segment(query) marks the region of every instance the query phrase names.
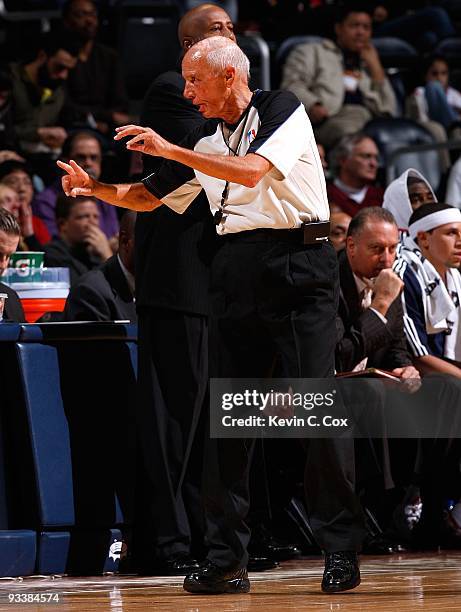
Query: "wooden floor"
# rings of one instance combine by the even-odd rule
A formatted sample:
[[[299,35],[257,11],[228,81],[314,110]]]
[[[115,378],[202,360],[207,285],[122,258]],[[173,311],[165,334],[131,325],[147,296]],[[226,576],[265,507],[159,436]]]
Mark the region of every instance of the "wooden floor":
[[[181,578],[149,578],[133,576],[109,576],[89,578],[49,577],[31,577],[23,579],[0,579],[0,610],[35,612],[55,611],[104,612],[158,611],[179,612],[225,612],[268,611],[371,612],[378,610],[383,612],[430,611],[461,611],[461,551],[450,553],[418,555],[410,554],[381,557],[362,557],[362,584],[355,590],[339,595],[323,595],[319,589],[323,566],[320,558],[283,563],[279,569],[251,575],[252,585],[251,594],[245,595],[194,596],[183,592]],[[20,603],[28,597],[38,596],[59,598],[59,603]],[[14,600],[10,604],[8,597]]]

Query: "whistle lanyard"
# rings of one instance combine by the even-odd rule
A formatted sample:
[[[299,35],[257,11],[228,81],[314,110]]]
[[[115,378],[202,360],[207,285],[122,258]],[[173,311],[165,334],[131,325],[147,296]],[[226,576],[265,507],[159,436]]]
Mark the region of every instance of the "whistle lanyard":
[[[234,150],[230,145],[229,139],[234,132],[232,132],[227,140],[224,134],[223,122],[220,123],[223,140],[229,151],[229,155],[238,156],[239,150],[246,130],[249,113],[252,107],[253,100],[257,92],[254,92],[251,100],[240,122],[240,123],[244,122],[242,128],[236,148]],[[221,196],[221,201],[219,209],[214,214],[214,222],[217,227],[223,218],[224,214],[224,209],[227,203],[229,192],[230,183],[227,179]]]

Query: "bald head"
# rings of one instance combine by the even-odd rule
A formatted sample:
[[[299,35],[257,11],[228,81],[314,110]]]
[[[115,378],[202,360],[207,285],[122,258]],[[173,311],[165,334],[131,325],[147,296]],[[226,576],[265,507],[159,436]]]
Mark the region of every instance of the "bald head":
[[[233,25],[231,19],[223,9],[213,4],[202,4],[188,11],[182,18],[179,23],[178,30],[178,37],[183,50],[186,51],[195,43],[205,38],[217,36],[221,36],[229,39],[235,41],[235,36],[233,30]]]

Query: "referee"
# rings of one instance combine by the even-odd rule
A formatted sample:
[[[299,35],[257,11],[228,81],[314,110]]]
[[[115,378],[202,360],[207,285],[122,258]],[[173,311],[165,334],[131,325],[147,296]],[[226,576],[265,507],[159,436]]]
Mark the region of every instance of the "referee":
[[[127,149],[165,158],[160,169],[139,183],[128,185],[107,185],[94,180],[74,162],[57,164],[68,173],[62,179],[64,192],[72,196],[92,194],[112,204],[140,211],[150,211],[163,204],[182,214],[203,188],[207,195],[221,244],[211,270],[210,376],[257,378],[269,376],[275,356],[279,356],[284,376],[322,378],[334,375],[338,286],[337,260],[333,247],[328,243],[329,212],[323,171],[309,120],[301,103],[289,92],[249,91],[249,61],[235,43],[222,37],[212,37],[195,44],[184,56],[182,70],[186,84],[184,93],[208,121],[186,137],[181,146],[170,144],[151,129],[131,125],[117,129],[117,140],[128,136]],[[247,572],[249,530],[244,521],[249,507],[248,471],[253,442],[249,440],[208,439],[206,452],[204,493],[209,551],[206,564],[185,578],[184,589],[200,593],[248,592],[250,588]],[[354,488],[354,464],[353,441],[316,439],[310,441],[306,469],[306,492],[311,524],[318,543],[325,552],[325,571],[321,588],[327,593],[354,588],[360,581],[357,555],[365,532]]]

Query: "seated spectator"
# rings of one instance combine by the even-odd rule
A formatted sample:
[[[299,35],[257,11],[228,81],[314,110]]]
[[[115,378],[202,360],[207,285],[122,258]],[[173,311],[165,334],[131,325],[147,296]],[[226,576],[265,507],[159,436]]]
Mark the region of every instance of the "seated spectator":
[[[18,215],[17,219],[19,223],[23,240],[25,244],[20,246],[22,250],[41,251],[44,245],[50,241],[50,235],[43,221],[33,214],[31,205],[34,193],[31,170],[25,163],[13,160],[0,164],[0,183],[9,187],[17,193],[19,204]]]
[[[342,136],[355,133],[361,129],[372,117],[393,116],[396,112],[396,100],[392,87],[385,74],[376,50],[371,43],[371,16],[366,3],[347,2],[343,9],[337,11],[338,21],[335,26],[336,44],[328,39],[320,43],[298,45],[290,54],[284,67],[281,88],[293,91],[303,103],[312,122],[317,140],[328,148],[334,145]]]
[[[461,209],[461,156],[454,164],[451,169],[448,177],[446,194],[445,199],[448,204],[455,206]]]
[[[383,197],[383,189],[372,184],[376,181],[378,168],[379,152],[375,142],[368,136],[361,133],[350,136],[345,136],[334,149],[331,156],[331,165],[334,178],[333,182],[327,185],[327,193],[330,204],[335,204],[344,212],[353,217],[362,207],[375,206],[381,206]]]
[[[454,124],[460,120],[461,106],[461,93],[449,85],[449,64],[446,58],[440,55],[434,55],[426,60],[424,70],[424,86],[417,87],[407,101],[406,110],[408,116],[424,125],[430,121],[434,121],[442,125],[447,132]]]
[[[403,313],[400,295],[403,284],[401,280],[392,270],[399,241],[397,226],[391,212],[375,207],[362,209],[352,220],[349,226],[345,250],[339,254],[340,284],[340,300],[338,312],[339,337],[336,352],[336,367],[339,372],[375,367],[387,369],[400,378],[419,378],[419,374],[412,365],[412,359],[407,349],[403,325]]]
[[[66,29],[74,34],[81,40],[82,46],[79,54],[76,68],[71,72],[67,83],[69,94],[73,108],[78,111],[80,121],[85,123],[105,134],[109,133],[115,126],[123,125],[129,122],[128,110],[128,100],[126,95],[121,67],[117,54],[114,50],[96,41],[98,30],[98,14],[96,4],[91,0],[68,0],[63,6],[63,24]]]
[[[65,141],[62,150],[62,156],[66,161],[73,159],[93,178],[99,180],[101,176],[102,162],[102,156],[101,143],[93,132],[80,130],[72,133]],[[32,203],[32,208],[36,216],[42,219],[52,237],[58,237],[58,231],[55,211],[57,198],[62,192],[61,181],[58,179],[48,187],[36,195]],[[97,199],[100,216],[100,227],[110,241],[114,241],[116,248],[117,244],[118,220],[115,207]]]
[[[351,216],[344,212],[337,206],[335,205],[330,206],[330,233],[329,237],[336,251],[338,252],[345,248],[346,244],[346,239],[349,225],[351,220]]]
[[[16,251],[20,237],[20,228],[15,218],[11,213],[0,207],[0,278],[8,267],[11,255]],[[25,316],[23,308],[17,293],[5,284],[0,282],[0,293],[6,293],[8,297],[5,302],[3,316],[3,320],[21,323],[25,322]]]
[[[413,212],[423,205],[431,203],[436,203],[437,199],[429,183],[417,170],[410,168],[389,184],[385,191],[382,206],[391,212],[398,226],[401,235],[407,234],[409,220]]]
[[[398,0],[376,2],[373,14],[373,31],[375,36],[402,38],[414,46],[422,53],[429,52],[435,47],[439,40],[456,35],[456,31],[446,10],[439,6],[431,6],[420,8],[417,2],[409,3],[414,6],[409,7],[407,2],[402,2]]]
[[[136,214],[131,211],[126,211],[121,220],[120,228],[118,253],[109,258],[102,266],[83,275],[73,287],[68,296],[64,313],[64,319],[70,321],[103,321],[124,320],[137,321],[134,297],[135,291],[134,268],[134,230]]]
[[[44,264],[49,267],[68,267],[70,271],[70,282],[72,286],[76,283],[77,279],[85,273],[104,263],[113,253],[106,237],[99,227],[100,215],[95,197],[81,197],[73,198],[62,195],[58,197],[56,208],[56,216],[58,225],[59,237],[55,238],[44,248],[45,253]]]
[[[65,122],[63,115],[66,98],[63,84],[70,72],[76,65],[81,43],[70,34],[54,33],[43,37],[40,41],[39,49],[33,60],[24,64],[20,63],[12,64],[12,83],[13,119],[15,130],[19,138],[21,148],[27,153],[42,153],[59,152],[67,135],[66,130],[62,127]]]
[[[12,102],[12,78],[10,72],[7,68],[2,66],[0,69],[0,163],[9,159],[17,159],[21,157],[16,153],[19,147],[19,142],[13,125]]]
[[[461,288],[461,276],[459,270],[461,263],[461,211],[445,204],[435,203],[418,208],[412,215],[409,222],[409,237],[405,238],[400,255],[406,265],[402,269],[404,285],[405,329],[408,343],[413,353],[416,367],[424,374],[436,372],[450,374],[461,379],[461,327],[459,319]]]

